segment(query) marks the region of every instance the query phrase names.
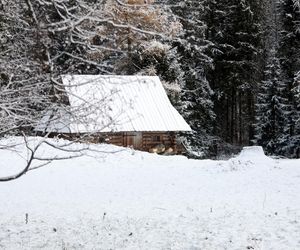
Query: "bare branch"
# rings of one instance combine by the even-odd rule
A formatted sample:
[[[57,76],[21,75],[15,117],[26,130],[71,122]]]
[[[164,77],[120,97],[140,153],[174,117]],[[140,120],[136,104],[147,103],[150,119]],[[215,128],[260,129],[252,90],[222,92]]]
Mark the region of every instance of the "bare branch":
[[[0,182],[5,182],[14,180],[18,178],[19,178],[25,174],[26,174],[32,163],[32,162],[34,159],[35,154],[38,148],[40,147],[41,143],[40,143],[32,149],[29,147],[27,139],[25,135],[24,136],[23,134],[26,147],[29,151],[30,152],[30,156],[28,160],[26,165],[23,170],[22,170],[18,173],[17,174],[5,177],[0,177]]]
[[[25,0],[26,3],[28,7],[32,17],[37,27],[39,27],[39,22],[37,18],[36,14],[32,5],[31,0]]]

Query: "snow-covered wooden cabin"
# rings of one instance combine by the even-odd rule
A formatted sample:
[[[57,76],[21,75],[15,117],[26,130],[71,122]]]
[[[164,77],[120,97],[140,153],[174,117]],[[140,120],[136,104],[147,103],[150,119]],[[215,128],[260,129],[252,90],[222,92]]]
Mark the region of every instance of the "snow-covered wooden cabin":
[[[155,76],[126,76],[98,75],[63,75],[62,81],[68,101],[68,105],[57,107],[46,112],[43,118],[35,129],[39,134],[48,134],[54,136],[61,136],[68,139],[85,138],[91,142],[106,142],[120,146],[131,147],[135,149],[146,151],[154,151],[158,147],[163,150],[178,152],[178,143],[176,139],[176,134],[181,131],[191,131],[190,127],[170,102],[159,78]]]

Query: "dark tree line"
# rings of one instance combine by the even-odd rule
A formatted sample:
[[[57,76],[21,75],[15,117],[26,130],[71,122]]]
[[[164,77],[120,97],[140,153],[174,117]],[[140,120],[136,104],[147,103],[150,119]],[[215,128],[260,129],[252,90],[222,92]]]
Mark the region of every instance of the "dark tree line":
[[[212,155],[231,151],[238,147],[255,144],[263,146],[267,154],[275,154],[290,157],[299,157],[300,135],[299,84],[300,35],[299,22],[300,15],[299,2],[295,0],[283,1],[265,1],[233,0],[219,1],[211,0],[191,1],[170,1],[175,13],[179,16],[184,28],[184,35],[181,44],[176,44],[182,63],[184,73],[184,89],[182,93],[182,100],[189,103],[185,112],[193,128],[201,133],[193,135],[189,143],[208,149],[208,154]],[[194,78],[196,72],[201,72],[201,77]],[[191,53],[194,44],[197,48]],[[192,93],[188,92],[193,89]]]

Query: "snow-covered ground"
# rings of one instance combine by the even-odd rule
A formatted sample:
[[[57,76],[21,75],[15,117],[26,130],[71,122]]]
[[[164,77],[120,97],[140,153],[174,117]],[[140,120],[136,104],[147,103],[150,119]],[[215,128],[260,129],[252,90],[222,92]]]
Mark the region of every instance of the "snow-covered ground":
[[[19,179],[14,181],[0,184],[0,249],[187,249],[191,250],[210,249],[300,249],[300,160],[275,160],[264,156],[259,148],[249,148],[235,158],[225,161],[199,160],[190,160],[182,156],[162,156],[134,151],[106,145],[93,146],[87,156],[61,161],[56,161],[42,168],[31,171]],[[19,152],[0,150],[0,176],[12,173],[25,164],[25,152],[20,145]],[[47,157],[65,154],[43,145],[39,152],[39,156]],[[0,141],[1,145],[21,140],[21,138],[11,138]],[[87,146],[78,144],[71,147],[79,148]],[[97,151],[114,151],[114,153],[101,153]],[[64,141],[51,141],[58,145]],[[35,143],[39,138],[31,138]]]

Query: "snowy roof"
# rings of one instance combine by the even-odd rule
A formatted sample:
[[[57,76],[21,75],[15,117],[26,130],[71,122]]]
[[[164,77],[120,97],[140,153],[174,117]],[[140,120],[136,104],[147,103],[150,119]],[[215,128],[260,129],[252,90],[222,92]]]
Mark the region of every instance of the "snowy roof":
[[[100,75],[63,75],[62,80],[63,84],[69,99],[70,105],[67,109],[63,108],[58,108],[55,110],[48,111],[36,128],[37,131],[68,133],[119,132],[144,131],[191,131],[190,127],[170,102],[162,85],[158,77],[154,76],[126,76]]]

